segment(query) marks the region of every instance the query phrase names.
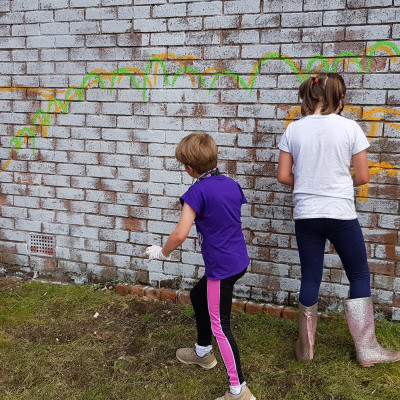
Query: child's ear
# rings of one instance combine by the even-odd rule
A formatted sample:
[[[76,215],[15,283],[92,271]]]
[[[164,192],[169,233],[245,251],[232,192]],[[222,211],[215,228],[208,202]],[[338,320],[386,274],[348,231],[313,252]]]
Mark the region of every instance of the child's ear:
[[[187,172],[190,176],[195,178],[199,176],[201,174],[198,174],[194,168],[189,165],[185,165],[186,172]]]

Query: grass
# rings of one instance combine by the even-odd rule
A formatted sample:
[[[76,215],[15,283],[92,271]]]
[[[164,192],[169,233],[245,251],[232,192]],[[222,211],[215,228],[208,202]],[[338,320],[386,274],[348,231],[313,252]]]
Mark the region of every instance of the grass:
[[[212,400],[224,393],[228,386],[228,380],[220,355],[216,349],[218,365],[210,371],[181,364],[174,358],[177,347],[192,345],[196,339],[195,322],[192,307],[144,300],[130,296],[122,297],[109,290],[96,290],[90,286],[65,286],[40,283],[0,280],[0,400],[79,400],[83,399],[109,400],[118,399]],[[332,400],[400,399],[400,363],[363,368],[356,363],[354,347],[346,324],[342,316],[318,322],[315,359],[310,365],[302,365],[296,361],[293,348],[297,335],[297,321],[273,318],[265,314],[253,315],[233,313],[232,328],[240,349],[244,376],[258,400],[274,399],[297,400],[307,399]],[[380,342],[389,348],[400,349],[400,324],[384,321],[377,324],[377,335]]]

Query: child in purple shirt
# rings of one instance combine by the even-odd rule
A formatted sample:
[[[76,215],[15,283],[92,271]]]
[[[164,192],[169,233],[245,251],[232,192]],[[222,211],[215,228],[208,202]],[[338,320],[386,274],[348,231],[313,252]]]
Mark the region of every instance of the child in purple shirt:
[[[176,353],[178,360],[186,364],[196,364],[206,369],[212,369],[217,362],[212,350],[211,340],[214,333],[230,380],[230,390],[216,400],[256,400],[248,388],[242,374],[238,349],[230,328],[230,319],[233,290],[235,282],[245,274],[250,261],[241,227],[241,206],[247,201],[239,184],[230,178],[220,174],[217,167],[217,159],[218,149],[213,139],[203,132],[195,132],[183,138],[176,148],[175,156],[185,167],[187,173],[197,180],[180,199],[183,208],[178,224],[163,247],[153,245],[147,248],[145,254],[151,259],[169,260],[170,253],[183,243],[187,237],[194,221],[195,223],[205,265],[205,274],[189,293],[195,313],[198,338],[194,348],[179,348]]]

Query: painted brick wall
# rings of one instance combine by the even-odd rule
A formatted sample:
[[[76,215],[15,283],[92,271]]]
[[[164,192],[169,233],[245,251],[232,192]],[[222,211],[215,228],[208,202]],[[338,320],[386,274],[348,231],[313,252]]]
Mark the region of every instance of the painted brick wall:
[[[400,320],[400,219],[399,215],[400,119],[400,0],[241,0],[197,1],[175,0],[0,0],[0,138],[1,142],[0,205],[0,273],[22,274],[37,278],[85,282],[125,280],[146,284],[189,288],[204,273],[194,228],[181,250],[175,251],[170,262],[148,261],[142,257],[147,244],[162,244],[178,219],[180,209],[178,198],[192,182],[174,159],[174,147],[189,132],[201,129],[213,135],[219,147],[220,169],[240,182],[250,203],[243,207],[243,227],[252,261],[247,276],[239,282],[237,296],[282,304],[295,304],[298,296],[300,270],[293,229],[291,191],[276,182],[277,143],[288,122],[299,117],[297,87],[310,74],[320,70],[343,72],[348,88],[349,103],[344,114],[359,121],[371,143],[369,154],[372,182],[357,192],[357,208],[366,239],[374,298],[381,307]],[[339,259],[327,243],[321,300],[333,307],[348,294],[348,286]],[[47,255],[43,253],[45,238],[50,248]]]

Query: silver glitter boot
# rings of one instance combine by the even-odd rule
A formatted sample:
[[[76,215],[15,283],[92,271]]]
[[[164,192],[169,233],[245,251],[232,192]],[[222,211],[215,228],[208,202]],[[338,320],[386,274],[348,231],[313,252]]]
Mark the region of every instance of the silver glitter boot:
[[[317,324],[317,320],[318,302],[308,308],[300,303],[299,303],[299,337],[296,343],[295,349],[296,353],[297,360],[302,363],[306,363],[307,364],[311,362],[314,356],[314,351],[315,335]]]
[[[400,351],[391,352],[380,346],[375,335],[375,326],[373,306],[371,297],[366,297],[360,298],[346,300],[344,304],[345,313],[349,328],[351,334],[355,345],[357,356],[357,360],[362,367],[369,367],[379,363],[388,363],[400,361]]]

